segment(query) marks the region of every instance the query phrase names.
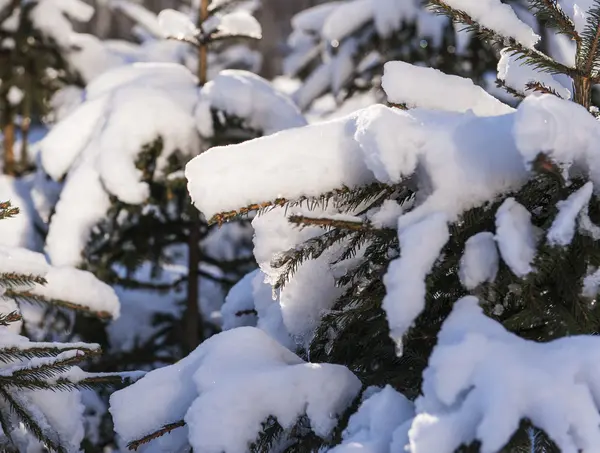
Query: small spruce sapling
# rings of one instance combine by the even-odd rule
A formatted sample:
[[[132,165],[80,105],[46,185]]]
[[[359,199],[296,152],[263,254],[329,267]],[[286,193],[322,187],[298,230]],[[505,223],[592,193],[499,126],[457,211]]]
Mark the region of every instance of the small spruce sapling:
[[[134,337],[130,342],[117,340],[113,361],[127,367],[151,367],[177,360],[218,329],[218,322],[208,318],[211,311],[218,310],[227,290],[255,265],[250,249],[251,231],[248,223],[241,222],[226,229],[207,224],[191,205],[183,172],[186,162],[212,145],[236,143],[307,123],[294,104],[260,77],[242,70],[224,70],[208,81],[210,61],[209,47],[244,38],[257,39],[260,35],[260,25],[249,13],[236,9],[244,2],[228,1],[209,4],[206,19],[200,28],[181,12],[168,10],[159,14],[158,21],[168,36],[195,48],[199,55],[194,73],[179,63],[136,63],[105,72],[86,87],[84,102],[70,115],[56,125],[41,143],[41,161],[44,169],[56,182],[63,182],[49,226],[46,249],[53,263],[83,266],[124,294],[124,310],[140,329],[122,328]],[[83,330],[101,344],[108,342],[109,331],[87,325]],[[77,141],[71,141],[67,153],[64,144],[74,127],[80,131]],[[111,329],[119,335],[119,321]],[[183,314],[182,305],[187,308],[189,316]]]

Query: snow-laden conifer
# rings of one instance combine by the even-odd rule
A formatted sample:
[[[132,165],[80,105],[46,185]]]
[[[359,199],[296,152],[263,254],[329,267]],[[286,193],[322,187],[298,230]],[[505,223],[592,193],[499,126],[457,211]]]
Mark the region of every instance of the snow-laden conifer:
[[[249,376],[247,392],[237,395],[240,404],[255,408],[238,412],[235,421],[223,417],[222,424],[204,410],[198,385],[218,386],[230,379],[228,372],[203,378],[217,368],[200,362],[193,373],[196,386],[186,397],[184,420],[192,443],[205,424],[228,431],[227,444],[204,438],[193,449],[201,453],[254,451],[349,451],[360,448],[378,452],[449,453],[465,447],[482,451],[595,452],[599,442],[597,342],[600,319],[596,297],[600,249],[598,245],[598,126],[591,88],[598,83],[600,5],[592,1],[527,1],[546,28],[539,34],[501,0],[432,0],[436,11],[467,27],[502,50],[498,76],[520,103],[514,108],[499,103],[480,88],[442,73],[389,62],[384,69],[385,89],[397,107],[373,106],[343,118],[292,130],[242,144],[212,148],[186,165],[189,189],[196,206],[217,224],[256,210],[254,253],[261,270],[241,281],[226,303],[227,316],[244,316],[244,324],[253,324],[320,370],[342,364],[362,382],[360,392],[348,387],[349,395],[327,414],[337,421],[324,433],[307,404],[293,427],[268,397],[256,397],[260,388]],[[117,423],[120,435],[129,440],[158,429],[153,420],[167,421],[179,416],[163,407],[134,426],[124,419]],[[276,392],[291,381],[264,367],[272,353],[266,347],[251,360]],[[236,347],[227,343],[249,329],[229,320],[232,329],[210,340],[226,359]],[[144,380],[113,396],[113,412],[145,397]],[[572,38],[572,45],[564,47],[561,59],[545,53],[558,33]],[[430,96],[442,80],[448,89],[443,98]],[[318,381],[306,375],[297,390]],[[260,425],[255,415],[269,413]],[[201,347],[195,354],[208,355]]]

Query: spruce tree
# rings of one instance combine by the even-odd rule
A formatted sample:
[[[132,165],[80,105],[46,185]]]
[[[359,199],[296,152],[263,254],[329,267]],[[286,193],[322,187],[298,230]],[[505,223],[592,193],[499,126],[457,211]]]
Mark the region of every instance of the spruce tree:
[[[52,262],[83,267],[116,287],[123,301],[123,317],[108,329],[82,323],[79,330],[102,344],[111,343],[113,348],[106,361],[97,365],[111,369],[150,368],[177,360],[219,329],[219,320],[209,319],[211,311],[217,312],[228,289],[255,265],[251,250],[251,229],[248,222],[240,222],[227,229],[210,226],[191,206],[183,172],[186,162],[212,145],[235,143],[306,123],[294,104],[260,77],[239,69],[222,70],[209,80],[212,53],[224,51],[228,41],[237,46],[242,39],[260,38],[260,25],[242,6],[247,2],[219,1],[200,11],[199,24],[181,11],[165,10],[158,16],[163,32],[171,39],[195,49],[197,66],[193,73],[181,63],[136,63],[109,71],[92,81],[85,90],[85,102],[55,126],[41,144],[41,163],[47,174],[62,185],[49,226],[46,248]],[[79,130],[78,141],[67,140],[74,129]]]
[[[32,121],[38,121],[49,112],[49,103],[53,94],[63,86],[82,84],[82,66],[78,60],[86,51],[84,43],[77,42],[71,21],[88,21],[93,13],[93,8],[83,2],[76,0],[69,2],[54,2],[47,0],[24,1],[18,0],[11,0],[2,3],[0,10],[0,39],[2,43],[0,71],[0,112],[3,137],[4,164],[3,173],[11,175],[20,174],[31,169],[32,164],[29,160],[28,146],[30,129]]]
[[[600,442],[598,395],[598,269],[600,265],[597,192],[599,127],[591,89],[599,82],[600,4],[596,1],[527,1],[544,28],[543,40],[501,0],[431,0],[432,9],[471,29],[501,53],[497,77],[520,102],[516,110],[497,100],[469,80],[400,61],[386,63],[382,85],[393,107],[373,106],[341,119],[313,125],[235,146],[212,148],[186,166],[193,201],[214,223],[222,223],[256,210],[254,252],[261,270],[241,282],[228,301],[233,317],[252,316],[258,327],[238,327],[216,336],[179,364],[153,373],[112,397],[111,403],[118,433],[133,441],[142,432],[158,432],[156,422],[185,424],[195,453],[254,451],[348,451],[358,448],[380,452],[527,451],[595,452]],[[153,385],[177,378],[189,383],[185,394],[157,395],[161,405],[144,420],[134,419],[128,407],[143,399]],[[560,61],[540,50],[554,33],[571,38],[573,54]],[[335,393],[318,378],[316,369],[337,384]],[[234,376],[245,384],[243,392],[234,392]],[[337,373],[339,364],[361,381]],[[283,348],[290,343],[297,356]]]
[[[86,272],[68,268],[57,268],[49,266],[42,255],[23,249],[2,246],[0,250],[1,260],[0,284],[2,288],[2,298],[0,312],[0,359],[2,363],[0,382],[0,443],[2,451],[29,452],[71,452],[80,451],[80,444],[83,439],[83,429],[79,390],[123,383],[132,376],[88,373],[75,366],[101,353],[100,346],[96,344],[31,341],[20,334],[24,326],[22,308],[29,304],[58,307],[63,310],[79,311],[88,315],[109,319],[118,314],[118,300],[111,289]],[[9,202],[0,203],[0,221],[18,215],[18,209],[11,206]]]
[[[420,0],[396,1],[379,0],[368,2],[357,0],[322,3],[299,13],[292,20],[293,31],[288,40],[289,54],[286,59],[284,69],[287,76],[298,78],[303,82],[294,95],[296,101],[303,110],[309,108],[317,98],[325,94],[334,94],[338,104],[357,94],[370,92],[375,101],[381,100],[380,83],[384,63],[391,60],[400,60],[437,68],[447,73],[471,78],[479,84],[493,86],[493,81],[486,77],[494,68],[495,60],[493,52],[485,42],[472,38],[472,34],[443,17],[432,14]]]

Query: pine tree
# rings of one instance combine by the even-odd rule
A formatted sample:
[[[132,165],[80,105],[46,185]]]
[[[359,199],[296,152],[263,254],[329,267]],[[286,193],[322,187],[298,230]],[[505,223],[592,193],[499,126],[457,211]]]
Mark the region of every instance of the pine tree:
[[[212,145],[235,143],[306,123],[293,102],[272,88],[268,82],[253,74],[239,69],[224,70],[209,79],[211,61],[221,67],[225,62],[211,56],[213,50],[223,50],[228,39],[235,46],[243,38],[258,39],[261,27],[242,6],[246,2],[220,1],[201,11],[199,25],[183,12],[166,9],[157,19],[166,35],[196,50],[198,67],[192,73],[183,63],[137,63],[110,70],[93,80],[85,89],[85,101],[55,126],[41,143],[40,162],[47,175],[62,186],[54,202],[45,248],[53,264],[80,266],[114,287],[122,300],[122,317],[107,327],[90,318],[78,319],[76,332],[84,339],[108,346],[107,353],[93,362],[92,371],[148,369],[175,362],[219,329],[220,320],[210,318],[211,312],[218,312],[228,289],[256,265],[251,252],[252,231],[248,222],[237,222],[224,229],[209,225],[191,204],[183,171],[186,163]],[[106,433],[100,444],[112,445],[110,435]],[[77,140],[71,140],[74,129],[78,131]]]
[[[139,46],[130,46],[134,50],[130,57],[137,61],[168,61],[182,64],[195,73],[198,69],[198,56],[197,47],[187,42],[174,39],[165,40],[165,34],[160,25],[157,15],[146,8],[141,4],[128,0],[121,0],[113,2],[110,6],[118,13],[124,14],[135,24],[131,29]],[[215,41],[209,46],[207,71],[208,79],[213,79],[224,69],[240,69],[256,72],[260,71],[262,57],[260,53],[254,49],[254,40],[245,36],[237,37],[232,36],[227,39]],[[231,11],[254,13],[259,3],[253,0],[246,0],[228,4],[227,10]],[[192,17],[197,16],[197,2],[183,2],[178,2],[181,11]]]
[[[383,452],[443,453],[457,451],[595,451],[600,440],[598,401],[598,269],[600,265],[597,193],[599,128],[591,90],[599,81],[600,2],[528,1],[528,5],[544,27],[543,40],[501,0],[432,0],[432,9],[475,31],[481,39],[501,50],[498,78],[521,102],[516,110],[494,98],[471,81],[400,61],[386,63],[382,84],[390,103],[401,107],[374,106],[338,120],[316,124],[239,145],[211,149],[188,164],[189,190],[197,206],[217,224],[254,211],[255,253],[260,269],[231,292],[228,314],[253,317],[259,328],[239,327],[220,334],[176,366],[157,371],[111,398],[118,433],[127,440],[152,430],[152,422],[181,422],[189,426],[188,438],[196,453],[235,452],[249,446],[255,451],[340,451],[361,447]],[[160,383],[179,378],[186,383],[186,395],[157,395],[161,407],[133,425],[129,409]],[[555,33],[572,40],[571,64],[554,58],[540,50]],[[317,377],[317,369],[335,383],[335,393]],[[361,382],[336,373],[341,364]],[[171,397],[179,402],[177,408],[165,408]],[[291,342],[298,357],[283,348]],[[311,372],[294,374],[305,365]]]
[[[285,62],[285,72],[287,76],[301,78],[302,84],[295,94],[295,100],[302,109],[309,108],[318,97],[328,93],[333,94],[339,103],[359,93],[370,92],[376,101],[382,100],[379,88],[384,63],[391,60],[400,60],[437,68],[447,73],[473,78],[478,84],[494,86],[488,76],[494,69],[495,60],[493,51],[482,41],[472,38],[472,33],[459,26],[454,26],[447,18],[434,15],[417,0],[401,1],[377,0],[370,2],[350,0],[341,2],[327,2],[308,9],[296,15],[292,21],[293,31],[288,41],[289,54]]]
[[[49,103],[53,94],[62,87],[69,85],[82,85],[82,80],[79,71],[81,67],[73,57],[85,53],[85,49],[70,36],[75,36],[70,19],[78,21],[88,21],[93,13],[93,9],[88,5],[77,0],[66,2],[53,2],[49,0],[39,0],[31,1],[11,0],[2,3],[0,10],[0,39],[2,43],[0,78],[2,82],[0,89],[0,110],[4,155],[4,173],[9,175],[20,174],[31,169],[32,164],[29,160],[28,148],[29,134],[32,121],[38,121],[49,112]],[[15,146],[20,142],[20,148]]]
[[[0,250],[1,260],[0,284],[2,288],[2,295],[0,319],[0,360],[2,364],[0,374],[0,443],[2,451],[57,452],[74,452],[79,450],[83,435],[79,390],[123,383],[133,376],[88,373],[75,366],[101,353],[97,344],[30,341],[19,333],[23,327],[22,305],[32,304],[57,307],[61,309],[74,310],[107,319],[118,313],[118,301],[113,291],[88,273],[74,269],[49,267],[42,255],[27,250],[2,246]],[[18,214],[18,209],[11,206],[9,202],[0,203],[0,220],[8,219]]]

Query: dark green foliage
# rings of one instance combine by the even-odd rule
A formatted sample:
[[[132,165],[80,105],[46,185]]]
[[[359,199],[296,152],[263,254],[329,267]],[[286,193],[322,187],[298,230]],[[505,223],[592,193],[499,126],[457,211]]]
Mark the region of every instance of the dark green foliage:
[[[17,18],[16,27],[0,27],[0,40],[3,44],[0,49],[0,124],[4,136],[3,142],[4,150],[4,172],[8,174],[20,174],[31,170],[31,164],[27,159],[27,144],[29,132],[32,121],[38,121],[50,112],[48,104],[53,92],[66,85],[83,85],[81,78],[65,59],[65,51],[72,50],[63,48],[37,28],[31,19],[31,10],[37,6],[37,1],[26,2],[19,0],[9,0],[0,11],[0,24],[4,25],[9,18]],[[17,105],[12,105],[9,101],[9,91],[16,88],[24,95]],[[19,135],[22,143],[21,158],[17,162],[14,146]]]
[[[99,345],[78,343],[60,343],[24,342],[22,337],[8,331],[12,324],[21,321],[21,315],[16,310],[8,313],[0,313],[0,329],[7,329],[2,335],[3,340],[0,346],[0,361],[3,369],[0,378],[0,422],[6,443],[2,445],[3,451],[17,451],[11,437],[13,429],[20,423],[52,452],[67,452],[60,441],[60,437],[23,391],[33,392],[42,390],[61,391],[68,391],[86,388],[127,385],[131,380],[129,376],[114,374],[93,374],[80,371],[74,374],[68,374],[73,366],[100,354]],[[37,304],[56,303],[28,293],[32,286],[46,284],[45,279],[41,276],[12,273],[2,273],[0,277],[0,286],[3,291],[1,298],[21,302],[33,298]],[[0,203],[0,218],[8,218],[18,211],[8,203]],[[80,309],[75,304],[62,303],[72,309]]]
[[[331,227],[320,236],[287,253],[281,264],[292,273],[295,263],[318,256],[333,243],[331,239],[361,234],[367,246],[363,262],[338,281],[348,288],[329,312],[324,315],[308,351],[304,353],[311,361],[344,364],[358,376],[365,387],[391,385],[411,399],[419,395],[423,371],[436,341],[441,325],[450,312],[455,301],[467,294],[458,277],[459,262],[467,240],[480,231],[495,231],[495,214],[501,202],[511,194],[507,195],[487,206],[468,211],[451,228],[450,240],[442,252],[443,256],[427,279],[427,297],[425,310],[404,338],[402,355],[398,357],[395,345],[389,337],[387,319],[381,305],[385,292],[382,277],[389,263],[399,252],[398,241],[394,231],[378,230],[358,232]],[[598,334],[600,330],[600,311],[599,306],[581,295],[582,278],[588,273],[588,266],[600,267],[600,245],[588,236],[578,234],[570,246],[563,249],[541,243],[533,266],[537,271],[520,280],[502,263],[495,281],[481,286],[474,292],[481,298],[486,315],[502,323],[506,328],[524,338],[541,342],[576,334]],[[513,196],[532,213],[532,223],[546,232],[557,214],[556,204],[581,187],[585,181],[575,180],[568,186],[551,173],[540,173]],[[506,448],[505,452],[530,451],[529,427],[523,427]],[[288,438],[286,432],[286,439],[294,444],[291,451],[316,451],[314,435]],[[545,435],[535,430],[536,451],[553,451]],[[591,207],[590,215],[594,221],[600,221],[600,206],[595,202]],[[262,435],[254,451],[267,451]],[[405,198],[391,198],[403,203],[412,196],[407,190]],[[495,305],[501,302],[504,309],[500,314],[494,310]],[[320,446],[327,445],[327,440],[321,440]],[[272,437],[268,429],[263,436]],[[349,415],[357,409],[350,408]],[[463,451],[478,451],[470,448]]]
[[[598,65],[600,61],[600,2],[595,0],[595,6],[588,11],[588,18],[586,27],[580,37],[578,57],[578,66],[582,68],[585,74],[590,73],[594,76],[597,74],[599,68]]]
[[[534,163],[530,179],[518,192],[505,194],[500,198],[462,214],[459,220],[450,226],[450,238],[426,281],[427,291],[425,308],[403,339],[401,355],[389,336],[388,323],[382,305],[385,289],[382,279],[390,262],[401,253],[395,230],[375,229],[367,222],[352,222],[306,216],[290,216],[289,221],[298,226],[321,226],[322,234],[284,253],[274,264],[284,270],[275,287],[282,288],[302,263],[320,256],[333,245],[345,244],[338,261],[354,257],[359,246],[364,250],[364,259],[337,281],[346,290],[330,310],[324,314],[307,351],[297,351],[308,361],[344,364],[359,377],[364,387],[391,385],[411,399],[418,397],[421,391],[422,376],[442,325],[457,300],[470,293],[460,283],[458,272],[466,241],[479,232],[495,232],[495,216],[500,205],[511,196],[532,214],[531,222],[541,233],[532,272],[521,280],[502,261],[494,282],[481,285],[471,292],[479,298],[485,314],[522,338],[543,342],[567,336],[600,334],[600,309],[596,299],[582,295],[582,282],[592,269],[600,268],[600,243],[581,228],[567,247],[549,246],[545,235],[557,216],[559,202],[566,199],[588,181],[584,175],[565,181],[561,170],[542,153]],[[578,43],[576,67],[571,68],[557,62],[541,51],[529,49],[478,24],[465,12],[453,10],[442,0],[430,0],[435,10],[463,24],[492,46],[507,47],[525,63],[546,72],[571,76],[574,80],[574,100],[585,107],[591,106],[591,85],[597,82],[598,60],[600,53],[600,2],[592,8],[585,32],[580,36],[555,0],[531,0],[528,4],[542,25],[573,38]],[[344,188],[313,199],[274,201],[271,205],[292,206],[299,203],[309,207],[335,206],[337,212],[359,216],[389,200],[395,200],[410,211],[415,189],[408,180],[399,186],[376,185],[352,190]],[[302,418],[294,429],[284,432],[274,419],[265,422],[264,431],[253,446],[254,452],[266,452],[283,439],[288,443],[287,451],[312,452],[322,447],[339,443],[340,439],[319,439],[307,430],[306,421]],[[558,452],[557,448],[547,435],[523,419],[522,424],[502,452]],[[588,208],[591,221],[600,225],[600,205],[594,196]],[[337,436],[344,428],[350,415],[357,410],[350,407],[336,430]],[[538,92],[557,94],[540,84],[529,86]],[[478,452],[479,444],[461,447],[460,452]],[[237,213],[232,212],[215,216],[215,221],[230,218]],[[244,215],[251,207],[237,212]]]
[[[387,37],[380,36],[373,21],[368,21],[360,28],[345,37],[339,42],[330,43],[324,37],[314,37],[317,52],[292,74],[304,81],[308,80],[328,58],[332,58],[345,49],[345,43],[353,45],[352,56],[354,71],[348,79],[344,80],[338,91],[332,92],[339,103],[359,93],[379,88],[385,62],[399,60],[436,68],[446,73],[472,78],[476,83],[483,84],[486,71],[494,70],[496,61],[488,43],[475,39],[470,40],[467,47],[459,52],[458,48],[461,44],[457,42],[455,30],[450,20],[442,25],[439,37],[421,35],[415,22],[404,22],[398,25],[398,30]],[[361,65],[362,61],[374,52],[382,57],[368,65]],[[320,96],[334,90],[328,87],[327,90],[316,94]],[[329,57],[323,58],[326,53]]]
[[[188,277],[185,273],[173,281],[159,282],[166,266],[180,262],[193,225],[191,216],[193,208],[189,202],[186,186],[180,178],[156,178],[156,162],[162,150],[163,140],[159,138],[144,148],[138,157],[137,166],[143,173],[142,181],[148,183],[150,188],[150,198],[142,205],[130,205],[113,198],[111,208],[102,222],[96,226],[84,252],[84,267],[106,282],[128,289],[139,289],[163,294],[166,303],[170,297],[183,308]],[[138,344],[135,351],[112,354],[102,359],[104,363],[94,365],[99,369],[130,369],[151,367],[157,363],[171,363],[183,357],[181,315],[175,317],[165,313],[161,315],[161,307],[156,307],[155,335]],[[234,259],[228,260],[210,255],[208,251],[202,252],[200,274],[204,281],[209,280],[221,286],[223,294],[245,274],[253,268],[253,258],[250,251],[250,234],[238,244],[240,252]],[[186,157],[176,153],[170,159],[166,174],[173,174],[186,165]],[[219,227],[201,221],[199,238],[202,242]],[[106,342],[103,331],[98,325],[98,336],[90,337],[89,326],[80,325],[80,330],[87,338],[102,343]],[[211,335],[218,329],[207,320],[202,328],[206,337]],[[143,264],[151,264],[150,280],[146,274],[140,279],[138,271]]]
[[[556,0],[529,0],[529,6],[536,14],[536,18],[546,27],[552,29],[557,32],[568,36],[575,40],[578,40],[578,35],[575,29],[575,26],[571,18],[566,15]]]

